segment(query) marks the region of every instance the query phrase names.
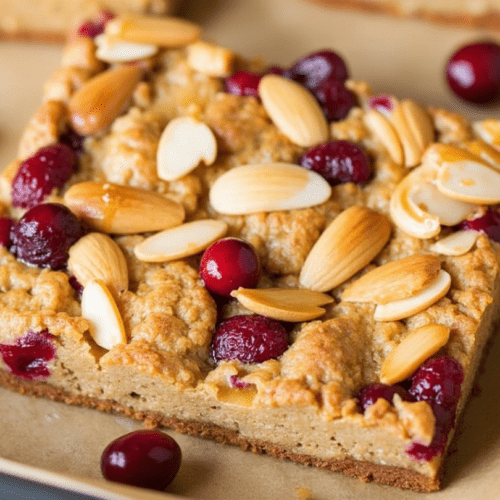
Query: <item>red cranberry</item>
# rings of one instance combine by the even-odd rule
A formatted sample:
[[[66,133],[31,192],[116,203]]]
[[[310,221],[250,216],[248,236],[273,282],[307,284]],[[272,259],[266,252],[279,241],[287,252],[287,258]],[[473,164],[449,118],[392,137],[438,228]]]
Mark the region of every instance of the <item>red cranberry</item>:
[[[79,156],[83,151],[83,144],[85,137],[79,134],[69,127],[59,138],[59,142],[67,145]]]
[[[11,218],[5,217],[0,217],[0,245],[4,246],[8,248],[12,245],[11,233],[14,222]]]
[[[55,144],[41,149],[33,156],[22,162],[12,182],[12,202],[13,206],[21,208],[30,208],[40,203],[51,193],[53,189],[62,187],[68,180],[75,171],[77,166],[77,159],[73,150],[68,146],[64,144]]]
[[[405,401],[411,401],[412,398],[404,388],[398,385],[391,385],[391,386],[379,383],[373,383],[364,387],[359,393],[357,397],[359,409],[363,414],[366,408],[376,403],[377,400],[381,398],[392,404],[394,394],[397,394]]]
[[[470,230],[474,231],[483,232],[488,235],[491,239],[497,242],[500,242],[500,213],[492,210],[488,210],[484,215],[475,219],[462,222],[459,226],[459,229],[466,230]]]
[[[245,389],[252,387],[252,384],[249,383],[244,381],[239,377],[236,375],[231,375],[230,380],[231,386],[236,388]]]
[[[272,65],[265,70],[265,74],[272,74],[280,76],[289,77],[289,70],[286,69],[276,65]]]
[[[13,244],[11,251],[16,255],[18,259],[26,263],[41,267],[49,267],[53,269],[62,269],[66,267],[69,249],[84,233],[83,227],[75,215],[64,205],[52,203],[38,205],[32,208],[14,225],[12,230]]]
[[[316,172],[326,179],[332,186],[341,183],[353,182],[359,184],[364,184],[369,180],[372,174],[372,165],[364,151],[357,145],[348,141],[342,140],[328,142],[315,147],[303,154],[299,160],[300,165],[305,168]]]
[[[83,286],[74,275],[71,275],[68,280],[68,281],[70,285],[77,293],[80,297],[82,295],[84,287]]]
[[[310,54],[302,58],[291,67],[288,73],[290,78],[302,84],[307,88],[311,90],[315,89],[322,85],[325,81],[334,81],[344,82],[348,77],[348,73],[346,65],[342,58],[334,52],[329,50],[325,50]]]
[[[109,444],[102,453],[101,462],[101,470],[103,475],[107,480],[139,487],[163,491],[172,482],[180,467],[182,456],[180,447],[172,437],[158,430],[141,430],[132,432],[120,437]]]
[[[246,71],[239,71],[224,80],[225,92],[239,96],[249,96],[258,97],[258,86],[262,76],[259,74]]]
[[[498,95],[500,88],[500,45],[494,42],[481,42],[463,46],[454,53],[449,60],[446,66],[446,77],[448,84],[453,92],[461,98],[467,101],[475,103],[485,103],[493,100]]]
[[[253,246],[244,240],[236,238],[228,237],[217,241],[207,248],[203,255],[200,265],[200,276],[204,284],[208,290],[216,294],[224,296],[230,296],[230,293],[240,287],[249,288],[255,288],[260,278],[261,272],[260,260]]]
[[[236,359],[244,363],[260,363],[271,359],[275,359],[282,355],[288,348],[288,334],[282,325],[278,321],[258,315],[243,315],[232,317],[222,322],[217,328],[212,340],[211,352],[212,358],[216,361]]]
[[[81,24],[77,31],[78,36],[92,38],[94,38],[103,33],[107,22],[115,17],[113,13],[109,11],[105,10],[101,10],[93,19],[85,21]]]
[[[328,121],[338,121],[344,119],[352,108],[357,105],[357,100],[354,94],[348,89],[347,89],[342,81],[334,80],[326,80],[313,90],[312,91],[319,103]]]
[[[53,342],[53,337],[46,329],[38,333],[29,330],[24,336],[17,338],[13,345],[5,344],[0,344],[0,354],[4,362],[13,374],[23,379],[31,380],[48,378],[51,374],[49,369],[47,363],[56,357],[56,349]]]
[[[367,104],[370,109],[374,109],[378,110],[382,112],[390,112],[393,110],[394,106],[393,100],[391,96],[384,94],[374,96],[368,99]]]

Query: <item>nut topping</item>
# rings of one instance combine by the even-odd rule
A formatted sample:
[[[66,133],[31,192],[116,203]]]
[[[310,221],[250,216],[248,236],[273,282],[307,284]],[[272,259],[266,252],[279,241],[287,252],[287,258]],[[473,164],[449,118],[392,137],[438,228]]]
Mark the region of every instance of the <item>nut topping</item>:
[[[112,63],[135,61],[147,58],[152,56],[158,52],[158,48],[156,45],[142,44],[115,39],[110,39],[107,35],[103,34],[96,37],[94,41],[97,47],[96,56],[99,60]]]
[[[453,256],[457,256],[465,254],[473,247],[477,240],[479,233],[475,231],[461,230],[463,231],[457,231],[439,240],[428,248],[432,251],[444,255]]]
[[[375,109],[369,109],[363,116],[363,120],[365,125],[380,141],[387,150],[392,160],[398,165],[402,165],[404,161],[404,151],[400,140],[393,126],[387,118],[379,111]]]

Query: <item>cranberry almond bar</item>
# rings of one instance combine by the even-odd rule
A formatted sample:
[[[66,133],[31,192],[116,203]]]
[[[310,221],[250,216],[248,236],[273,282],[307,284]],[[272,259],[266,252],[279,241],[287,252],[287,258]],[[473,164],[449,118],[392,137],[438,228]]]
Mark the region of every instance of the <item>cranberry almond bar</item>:
[[[376,482],[419,491],[438,490],[444,458],[458,418],[470,392],[484,346],[496,321],[499,299],[500,122],[494,119],[471,123],[459,115],[388,95],[373,95],[368,84],[350,80],[344,60],[328,49],[303,57],[289,68],[271,67],[243,59],[226,48],[200,40],[200,27],[176,18],[119,17],[108,22],[102,35],[71,40],[64,50],[62,64],[44,86],[44,100],[21,137],[18,156],[0,175],[3,216],[0,220],[0,381],[6,387],[32,395],[128,415],[151,427],[162,426]]]

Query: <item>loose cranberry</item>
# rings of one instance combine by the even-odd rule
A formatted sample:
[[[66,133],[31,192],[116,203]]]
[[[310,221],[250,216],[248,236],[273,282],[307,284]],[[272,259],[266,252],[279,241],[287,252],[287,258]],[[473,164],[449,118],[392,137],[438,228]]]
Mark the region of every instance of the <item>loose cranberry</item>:
[[[302,84],[310,90],[316,89],[326,81],[334,81],[344,82],[348,77],[348,73],[346,65],[342,58],[334,52],[329,50],[324,50],[307,55],[302,58],[291,67],[288,73],[290,78]]]
[[[328,142],[315,147],[309,150],[300,157],[299,164],[304,168],[315,171],[323,177],[332,185],[350,182],[361,184],[367,183],[373,173],[372,165],[364,151],[357,145],[348,141],[341,140]]]
[[[239,71],[224,80],[225,92],[239,96],[249,96],[258,97],[258,85],[263,75],[246,71]]]
[[[319,103],[328,121],[338,121],[344,119],[352,108],[358,103],[354,93],[347,89],[342,81],[334,80],[326,80],[313,90],[312,91]]]
[[[94,38],[103,33],[107,22],[115,17],[113,13],[109,11],[105,10],[101,10],[93,19],[84,21],[79,27],[77,31],[78,36],[92,38]]]
[[[64,205],[53,203],[46,203],[31,208],[13,227],[12,231],[13,245],[11,249],[18,259],[26,263],[41,267],[49,267],[53,269],[62,269],[66,267],[69,249],[84,233],[83,227],[75,215]]]
[[[12,182],[12,202],[13,206],[21,208],[30,208],[40,203],[51,193],[54,188],[59,188],[63,186],[75,171],[77,166],[77,159],[73,150],[68,146],[64,144],[55,144],[41,149],[33,156],[22,162]]]
[[[364,387],[359,393],[357,397],[359,409],[363,414],[366,408],[374,404],[380,398],[384,399],[392,404],[394,394],[397,394],[405,401],[411,401],[412,399],[408,392],[402,387],[398,385],[387,385],[379,383],[373,383]]]
[[[212,340],[211,352],[212,358],[216,361],[236,359],[244,363],[260,363],[271,359],[275,359],[282,355],[288,348],[288,335],[284,327],[278,321],[258,315],[243,315],[232,317],[222,322],[217,328]]]
[[[102,453],[101,462],[101,470],[103,475],[107,480],[139,487],[163,491],[172,482],[180,467],[182,456],[180,447],[172,437],[158,430],[139,430],[127,434],[118,438],[109,444]]]
[[[451,56],[446,66],[446,78],[449,86],[454,93],[461,98],[467,101],[475,103],[485,103],[491,101],[498,96],[500,88],[500,45],[494,42],[482,42],[466,45],[461,47]]]
[[[492,210],[488,210],[484,215],[475,219],[462,222],[459,226],[459,229],[476,231],[485,233],[493,240],[500,243],[500,213]]]
[[[11,233],[14,222],[11,218],[7,217],[0,217],[0,245],[4,246],[8,248],[12,245],[12,240]]]
[[[255,288],[260,278],[261,272],[260,260],[253,246],[244,240],[237,238],[228,237],[217,241],[204,251],[200,265],[200,276],[204,284],[208,290],[216,294],[224,296],[230,296],[231,292],[239,287],[250,288]]]
[[[53,336],[46,330],[37,333],[29,330],[24,336],[17,338],[13,345],[5,344],[0,344],[0,354],[4,362],[13,374],[23,379],[31,380],[48,378],[51,374],[47,364],[56,357],[56,350],[53,340]]]

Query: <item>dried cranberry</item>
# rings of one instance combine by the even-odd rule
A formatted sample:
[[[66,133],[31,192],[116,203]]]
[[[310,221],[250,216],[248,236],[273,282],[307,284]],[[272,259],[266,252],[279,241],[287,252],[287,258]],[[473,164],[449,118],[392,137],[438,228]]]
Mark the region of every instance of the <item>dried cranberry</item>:
[[[78,36],[92,38],[94,38],[103,33],[107,22],[114,18],[115,16],[113,13],[107,10],[101,10],[93,19],[87,20],[82,23],[79,27],[77,31]]]
[[[366,408],[374,404],[380,398],[384,399],[392,404],[394,394],[397,394],[405,401],[411,401],[412,399],[409,393],[402,387],[398,385],[387,385],[379,383],[373,383],[364,387],[357,396],[358,406],[361,412],[365,412]]]
[[[59,136],[59,142],[67,145],[79,156],[83,151],[83,144],[85,137],[79,134],[69,127],[64,133]]]
[[[265,74],[272,74],[280,76],[289,77],[289,70],[286,69],[276,65],[271,65],[273,66],[270,66],[265,70]]]
[[[68,280],[68,281],[70,285],[77,293],[80,297],[82,295],[84,287],[83,286],[74,275],[71,275]]]
[[[334,52],[329,50],[324,50],[307,55],[302,58],[293,65],[288,72],[289,77],[302,84],[310,90],[316,89],[327,81],[335,81],[344,82],[348,77],[348,73],[346,65],[342,58]]]
[[[12,245],[12,240],[11,233],[14,222],[11,218],[7,217],[0,217],[0,245],[4,246],[8,248]]]
[[[334,80],[326,80],[314,89],[312,91],[319,103],[328,121],[338,121],[344,119],[352,108],[358,103],[354,93],[347,89],[342,81]]]
[[[492,210],[488,210],[484,215],[475,219],[462,222],[459,226],[459,229],[466,230],[470,230],[474,231],[483,232],[488,235],[491,239],[497,242],[500,242],[500,213]]]
[[[5,344],[0,344],[0,354],[4,362],[13,374],[21,378],[30,380],[48,378],[50,373],[47,363],[56,357],[56,350],[53,340],[54,337],[46,330],[37,333],[30,330],[24,336],[17,338],[13,345]]]
[[[258,97],[258,86],[262,77],[260,74],[246,71],[239,71],[225,79],[224,83],[225,91],[231,94],[239,96],[249,96]]]
[[[494,42],[480,42],[463,46],[456,51],[450,58],[446,66],[446,79],[452,91],[461,98],[467,101],[475,103],[485,103],[491,101],[498,96],[500,88],[500,45]]]
[[[236,375],[231,375],[230,380],[231,386],[237,388],[242,389],[246,389],[252,387],[252,384],[249,383],[244,381],[239,377]]]
[[[364,151],[357,145],[348,141],[342,140],[328,142],[315,147],[309,150],[300,157],[299,162],[302,167],[316,172],[326,179],[332,186],[341,183],[353,182],[359,184],[364,184],[369,180],[372,174],[372,165]]]
[[[75,171],[77,166],[77,159],[73,150],[68,146],[64,144],[56,144],[38,150],[36,154],[22,162],[12,182],[12,205],[21,208],[30,208],[40,203],[51,193],[54,188],[59,188],[63,186]]]
[[[181,449],[176,441],[170,436],[158,430],[138,430],[117,438],[106,447],[101,456],[101,470],[103,475],[107,480],[139,487],[163,491],[172,481],[180,468],[182,457]]]
[[[229,237],[217,241],[204,251],[200,265],[200,276],[204,284],[208,290],[216,294],[224,296],[230,296],[231,292],[239,287],[250,288],[255,288],[260,278],[261,272],[260,260],[253,246],[249,243],[241,239]]]
[[[367,104],[370,109],[375,109],[384,113],[386,112],[390,112],[393,110],[394,106],[393,98],[391,96],[384,94],[379,94],[381,95],[374,96],[368,99]]]
[[[41,267],[49,267],[53,269],[62,269],[66,267],[69,249],[84,233],[83,227],[75,215],[64,205],[53,203],[46,203],[31,208],[13,227],[12,231],[13,245],[11,249],[18,259],[26,263]]]
[[[282,325],[278,321],[258,315],[242,315],[232,317],[222,322],[217,328],[212,340],[211,351],[212,358],[216,361],[236,359],[244,363],[260,363],[271,359],[275,359],[282,355],[288,348],[288,334]]]

